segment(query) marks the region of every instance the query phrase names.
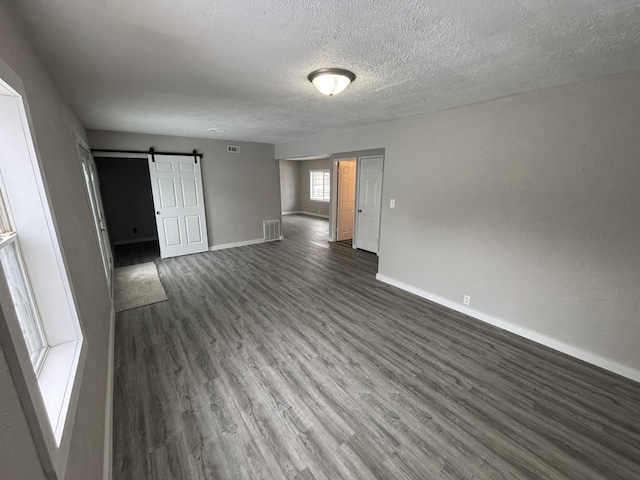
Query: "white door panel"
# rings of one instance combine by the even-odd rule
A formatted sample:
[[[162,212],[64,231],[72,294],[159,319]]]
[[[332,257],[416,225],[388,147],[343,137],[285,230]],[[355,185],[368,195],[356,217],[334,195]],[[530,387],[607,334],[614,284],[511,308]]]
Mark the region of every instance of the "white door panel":
[[[187,179],[181,179],[182,184],[181,187],[182,187],[183,205],[186,207],[197,207],[199,198],[196,179],[194,178],[189,178]]]
[[[382,180],[383,156],[376,157],[363,157],[359,159],[358,172],[358,202],[356,247],[360,249],[366,250],[374,253],[378,253],[381,206]]]
[[[166,246],[172,247],[181,245],[180,237],[181,239],[180,230],[180,223],[178,217],[172,217],[168,218],[162,218],[163,234],[160,238],[164,238]]]
[[[158,178],[158,184],[160,199],[160,207],[162,208],[177,207],[176,195],[176,191],[175,180],[171,178]]]
[[[157,172],[173,172],[173,165],[171,162],[167,162],[159,159],[159,156],[155,156],[156,161],[155,170]]]
[[[180,172],[188,172],[195,173],[195,163],[193,164],[188,164],[183,162],[179,164]]]
[[[200,243],[202,240],[202,230],[199,216],[185,216],[186,227],[187,243],[189,244]]]
[[[161,257],[164,258],[207,251],[208,243],[200,162],[191,156],[161,155],[149,156],[149,165],[160,246]]]

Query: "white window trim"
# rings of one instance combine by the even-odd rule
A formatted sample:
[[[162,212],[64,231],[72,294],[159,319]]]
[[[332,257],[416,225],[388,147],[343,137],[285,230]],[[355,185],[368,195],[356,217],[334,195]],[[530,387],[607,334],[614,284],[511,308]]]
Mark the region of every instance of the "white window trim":
[[[87,175],[97,175],[97,171],[90,147],[80,136],[76,136],[78,155],[83,175],[87,196],[87,200],[90,205],[103,265],[108,286],[111,294],[113,293],[113,262],[111,250],[111,246],[107,232],[107,228],[104,208],[98,187],[94,178],[87,178]]]
[[[330,198],[325,200],[323,199],[318,199],[313,197],[313,175],[315,172],[330,173],[330,169],[320,169],[316,168],[309,171],[309,200],[313,202],[322,203],[330,203],[331,199]],[[331,188],[331,180],[329,180],[329,188]]]
[[[26,272],[30,282],[50,348],[37,377],[32,367],[20,328],[11,309],[4,309],[2,313],[6,324],[0,328],[0,337],[31,431],[43,468],[47,472],[55,472],[59,478],[64,478],[70,449],[70,433],[73,428],[86,352],[83,346],[83,338],[71,285],[68,278],[62,251],[59,244],[54,217],[49,206],[48,193],[39,162],[36,142],[31,133],[31,123],[23,84],[17,75],[0,59],[0,172],[3,176],[7,208],[13,215],[13,224],[18,233]],[[0,296],[3,305],[12,305],[6,283],[3,276],[0,285]]]

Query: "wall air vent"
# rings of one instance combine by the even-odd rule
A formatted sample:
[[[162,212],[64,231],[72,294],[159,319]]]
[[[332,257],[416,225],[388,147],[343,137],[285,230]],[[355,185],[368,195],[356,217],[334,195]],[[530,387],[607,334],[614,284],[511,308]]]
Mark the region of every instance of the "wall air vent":
[[[277,240],[281,240],[282,239],[281,235],[280,220],[276,219],[277,220],[267,220],[263,221],[264,240],[265,242]]]
[[[241,147],[239,146],[231,145],[227,145],[227,152],[230,153],[234,153],[238,154],[241,153]]]

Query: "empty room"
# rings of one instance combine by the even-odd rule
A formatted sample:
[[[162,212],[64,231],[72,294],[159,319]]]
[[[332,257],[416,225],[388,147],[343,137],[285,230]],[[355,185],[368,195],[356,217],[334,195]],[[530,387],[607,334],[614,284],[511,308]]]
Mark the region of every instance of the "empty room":
[[[495,479],[630,480],[640,478],[640,5],[636,0],[435,2],[160,0],[156,2],[0,0],[0,480],[324,480]]]

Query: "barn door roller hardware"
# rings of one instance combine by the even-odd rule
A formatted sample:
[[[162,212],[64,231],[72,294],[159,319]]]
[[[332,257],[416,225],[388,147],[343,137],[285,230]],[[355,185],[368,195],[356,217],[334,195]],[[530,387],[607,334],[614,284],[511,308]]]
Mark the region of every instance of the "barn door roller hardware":
[[[148,151],[140,150],[128,150],[106,149],[91,149],[92,154],[107,153],[137,154],[147,154],[151,155],[152,161],[155,162],[155,155],[170,155],[179,156],[194,157],[196,163],[198,162],[198,158],[202,158],[203,154],[198,152],[194,149],[191,153],[177,152],[169,152],[155,151],[154,148],[150,148]]]

